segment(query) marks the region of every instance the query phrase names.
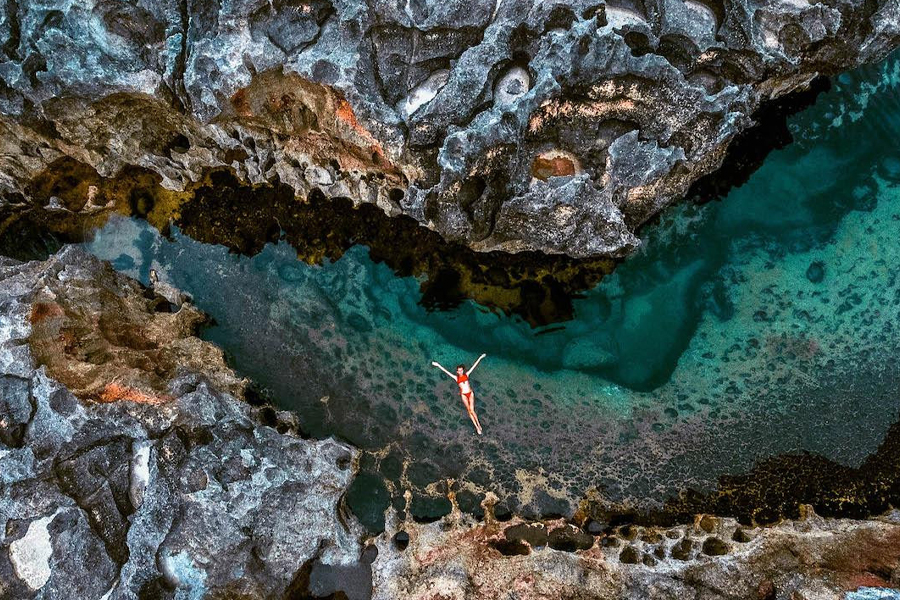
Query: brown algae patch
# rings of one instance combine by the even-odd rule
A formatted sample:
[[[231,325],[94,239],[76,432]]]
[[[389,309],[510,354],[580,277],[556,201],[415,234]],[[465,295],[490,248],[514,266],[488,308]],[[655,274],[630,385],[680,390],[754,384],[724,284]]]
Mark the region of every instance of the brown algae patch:
[[[85,237],[93,230],[102,226],[113,213],[143,217],[155,227],[162,230],[178,217],[180,206],[192,193],[168,190],[161,185],[162,177],[148,169],[131,166],[126,167],[114,177],[103,177],[91,166],[69,157],[61,157],[33,179],[27,189],[28,203],[23,205],[8,205],[0,209],[0,239],[14,240],[18,231],[34,228],[62,236],[66,240],[76,241]]]
[[[46,367],[49,375],[64,385],[81,399],[108,402],[122,401],[155,404],[169,400],[168,382],[184,371],[204,372],[217,389],[242,397],[245,384],[225,365],[222,352],[215,346],[196,337],[199,326],[205,321],[205,316],[190,304],[174,306],[165,299],[131,279],[114,272],[110,266],[75,248],[62,255],[63,262],[76,253],[78,263],[64,263],[54,256],[56,277],[48,277],[33,304],[30,316],[31,331],[28,342],[36,362]],[[110,271],[104,278],[91,278],[94,270]]]

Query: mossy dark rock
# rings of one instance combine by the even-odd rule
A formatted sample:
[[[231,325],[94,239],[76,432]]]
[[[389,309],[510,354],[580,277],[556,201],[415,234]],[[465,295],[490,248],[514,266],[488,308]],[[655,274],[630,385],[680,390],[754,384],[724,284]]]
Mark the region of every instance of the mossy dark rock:
[[[512,518],[513,514],[509,507],[504,504],[498,504],[493,507],[493,514],[495,519],[500,522],[504,522],[508,521]]]
[[[540,523],[527,524],[527,522],[507,528],[504,532],[505,538],[509,541],[521,541],[526,542],[532,547],[541,547],[547,545],[549,539],[546,527]]]
[[[527,555],[531,553],[531,547],[525,542],[517,539],[511,540],[502,539],[496,542],[492,545],[502,554],[508,556]]]
[[[672,558],[683,561],[689,560],[695,544],[689,538],[684,538],[673,546],[671,550],[671,554]]]
[[[816,261],[810,264],[806,272],[806,276],[809,281],[813,283],[819,283],[823,281],[825,277],[825,264],[819,261]]]
[[[711,515],[704,515],[699,522],[699,527],[704,531],[708,533],[712,533],[716,528],[719,522],[717,518]]]
[[[640,538],[641,540],[649,544],[654,544],[659,542],[662,538],[661,534],[657,531],[652,529],[646,529],[641,533]]]
[[[633,525],[626,525],[619,528],[617,532],[620,537],[626,540],[630,541],[635,540],[639,532],[638,528]]]
[[[720,556],[728,553],[729,549],[728,544],[719,538],[714,536],[710,536],[704,540],[702,547],[702,553],[711,556]]]
[[[619,555],[619,559],[622,563],[629,564],[638,564],[642,559],[642,553],[633,546],[627,545],[622,550]]]
[[[606,524],[601,521],[591,519],[587,522],[585,526],[585,530],[591,535],[597,536],[602,534],[606,528]]]
[[[619,539],[613,536],[606,536],[601,539],[600,543],[601,547],[607,548],[611,548],[618,547],[621,543]]]
[[[588,549],[592,547],[594,543],[594,537],[571,525],[567,525],[555,529],[551,531],[548,537],[548,544],[552,549],[571,552]]]
[[[739,527],[734,532],[732,535],[732,540],[738,543],[747,543],[753,539],[744,529]]]

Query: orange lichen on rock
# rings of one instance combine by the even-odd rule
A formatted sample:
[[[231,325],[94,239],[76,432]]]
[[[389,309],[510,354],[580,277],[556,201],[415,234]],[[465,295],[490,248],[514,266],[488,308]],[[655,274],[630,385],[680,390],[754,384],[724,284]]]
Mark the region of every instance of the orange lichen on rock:
[[[489,551],[493,552],[490,542],[498,540],[502,535],[502,529],[495,524],[482,524],[473,528],[454,530],[452,534],[453,539],[451,543],[431,546],[416,554],[416,559],[421,566],[444,563],[460,553],[461,549],[465,548],[466,553],[478,554]]]
[[[31,328],[28,343],[35,362],[46,368],[47,374],[84,401],[158,404],[170,401],[169,383],[183,373],[201,373],[218,390],[241,397],[246,384],[225,365],[222,352],[214,346],[197,338],[196,332],[205,319],[201,312],[189,304],[181,305],[175,312],[157,311],[158,307],[167,300],[116,272],[108,265],[80,250],[73,249],[59,257],[52,257],[48,269],[51,275],[43,280],[39,296],[32,303],[30,313]]]
[[[383,156],[383,151],[381,146],[368,130],[363,127],[358,121],[350,103],[345,98],[338,98],[335,112],[335,116],[341,121],[346,122],[357,134],[366,139],[370,140],[371,148],[373,152],[377,152],[379,156]]]
[[[137,389],[130,387],[121,385],[113,382],[106,385],[97,398],[98,401],[106,403],[123,401],[147,404],[159,404],[173,399],[168,396],[157,396],[145,393]]]
[[[286,144],[311,156],[322,165],[333,159],[349,168],[382,172],[387,175],[397,175],[396,167],[384,161],[384,151],[378,140],[361,124],[350,103],[339,90],[308,80],[296,74],[276,69],[256,74],[248,85],[231,95],[231,108],[225,110],[217,119],[223,123],[237,118],[243,127],[257,127],[289,137]],[[377,155],[377,165],[372,155]]]
[[[346,99],[340,99],[335,113],[338,118],[350,124],[355,129],[362,133],[369,134],[358,122],[350,104]]]
[[[824,553],[822,564],[825,568],[836,572],[845,590],[854,590],[861,586],[879,587],[889,585],[892,578],[890,574],[900,569],[900,530],[893,528],[882,531],[861,529],[849,535],[839,544],[834,544]]]
[[[302,183],[307,167],[332,170],[331,176],[344,181],[355,203],[372,201],[371,192],[379,196],[385,206],[391,189],[406,189],[410,180],[417,178],[415,166],[400,163],[368,127],[341,90],[309,80],[296,73],[277,68],[255,74],[247,85],[234,93],[215,121],[218,126],[242,132],[237,137],[244,140],[266,138],[273,144],[276,161],[283,160],[290,164],[289,170],[297,167],[300,178],[292,183],[300,196],[309,195]],[[241,146],[223,152],[223,159],[228,165],[241,155]],[[245,157],[254,154],[254,149],[243,152]],[[312,181],[311,186],[316,187],[320,184]],[[363,178],[360,187],[355,183]]]
[[[252,109],[248,100],[246,88],[241,88],[231,96],[231,102],[237,114],[245,118],[253,117]]]
[[[549,157],[537,156],[532,165],[532,175],[538,179],[545,180],[557,176],[573,176],[576,172],[576,165],[572,159],[562,156],[555,156]]]

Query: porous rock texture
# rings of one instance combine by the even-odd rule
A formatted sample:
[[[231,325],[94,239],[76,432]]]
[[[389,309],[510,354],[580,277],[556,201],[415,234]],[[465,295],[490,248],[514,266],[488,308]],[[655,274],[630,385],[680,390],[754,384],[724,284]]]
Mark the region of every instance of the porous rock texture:
[[[874,520],[824,519],[807,509],[803,519],[763,528],[743,529],[733,520],[704,516],[693,523],[664,529],[627,526],[597,532],[596,538],[565,522],[522,523],[515,519],[502,523],[491,520],[476,522],[457,513],[432,524],[403,523],[401,544],[389,533],[378,537],[379,556],[373,565],[374,599],[449,600],[511,598],[522,600],[604,600],[613,598],[625,600],[781,600],[844,600],[847,592],[864,587],[880,588],[884,598],[893,597],[900,582],[900,515],[892,514]],[[392,530],[402,526],[393,522]]]
[[[883,56],[900,41],[898,0],[589,0],[533,2],[529,0],[366,0],[136,0],[45,1],[9,0],[0,13],[0,189],[7,207],[33,202],[28,183],[64,155],[111,177],[129,164],[150,168],[165,187],[178,190],[210,168],[228,166],[250,183],[285,181],[303,198],[316,187],[330,196],[375,203],[391,215],[403,214],[477,250],[535,250],[579,256],[622,256],[638,245],[635,229],[719,166],[734,136],[752,125],[752,114],[763,102],[803,88],[818,74],[832,74]],[[55,210],[81,210],[55,202],[53,197],[39,199]]]
[[[239,598],[280,597],[288,592],[304,596],[314,564],[349,565],[359,560],[361,532],[353,520],[341,517],[341,498],[352,477],[356,451],[334,440],[308,441],[295,435],[295,416],[273,412],[265,419],[250,405],[221,389],[241,390],[241,384],[223,364],[220,351],[193,336],[198,312],[188,305],[159,311],[168,302],[73,246],[42,262],[18,263],[0,258],[0,599]],[[67,375],[77,397],[50,374]],[[57,349],[42,354],[35,349],[50,346],[52,332]]]
[[[489,494],[482,521],[455,510],[437,523],[402,521],[389,508],[386,532],[367,543],[355,518],[341,509],[355,468],[355,450],[333,440],[311,441],[296,436],[297,416],[265,407],[253,407],[225,390],[240,394],[245,386],[223,364],[221,352],[194,336],[201,315],[175,290],[161,286],[148,290],[77,247],[68,246],[46,260],[23,263],[0,257],[0,599],[54,599],[347,598],[352,600],[550,599],[837,599],[859,586],[900,587],[900,517],[894,512],[872,520],[822,519],[805,506],[799,520],[745,529],[733,520],[706,515],[673,527],[612,526],[591,520],[526,522],[517,517],[499,523]]]

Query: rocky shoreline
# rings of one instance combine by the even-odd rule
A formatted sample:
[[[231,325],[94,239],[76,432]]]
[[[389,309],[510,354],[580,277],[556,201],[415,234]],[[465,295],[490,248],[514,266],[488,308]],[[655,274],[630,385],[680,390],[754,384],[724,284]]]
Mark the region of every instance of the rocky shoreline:
[[[583,530],[563,521],[524,523],[516,519],[500,524],[489,517],[481,524],[456,512],[444,522],[425,525],[405,524],[401,538],[378,537],[379,558],[374,565],[374,599],[407,598],[421,600],[504,597],[505,593],[521,599],[682,599],[686,598],[758,600],[788,599],[843,599],[846,593],[863,587],[890,588],[900,587],[900,515],[894,513],[872,520],[823,519],[806,507],[803,519],[762,528],[743,528],[735,520],[699,515],[693,523],[666,528],[627,525],[609,529],[590,521]],[[596,538],[585,531],[595,531]]]
[[[867,520],[818,517],[810,506],[801,506],[799,518],[763,527],[703,514],[666,526],[623,524],[626,514],[593,515],[587,507],[571,521],[524,522],[517,517],[495,517],[490,498],[480,521],[457,510],[429,525],[400,520],[391,509],[385,534],[369,540],[342,503],[355,471],[356,451],[334,440],[313,441],[297,436],[298,416],[241,401],[243,385],[224,364],[220,351],[193,336],[202,316],[173,289],[147,290],[76,247],[67,247],[45,262],[20,263],[6,259],[0,265],[0,514],[5,522],[0,539],[0,598],[205,598],[495,598],[511,591],[519,598],[837,598],[861,586],[900,587],[900,518],[893,512]],[[50,374],[82,377],[65,387]],[[51,336],[59,341],[58,352],[47,352]]]
[[[225,366],[220,352],[194,336],[198,312],[189,306],[169,308],[169,302],[72,246],[45,262],[17,263],[4,259],[0,266],[0,507],[4,527],[0,557],[0,598],[130,598],[273,597],[304,583],[303,567],[321,559],[337,565],[359,560],[361,529],[342,513],[341,498],[352,478],[355,450],[333,440],[313,441],[297,437],[295,415],[255,409],[225,390],[241,391],[241,384]],[[81,399],[49,375],[59,368],[71,377],[82,377]],[[44,354],[37,348],[50,330],[56,337],[58,354]]]
[[[765,103],[804,89],[818,76],[834,74],[883,57],[900,42],[898,1],[805,3],[769,1],[730,5],[711,0],[651,0],[530,4],[526,2],[413,2],[404,8],[387,2],[317,0],[307,3],[253,1],[221,5],[198,2],[99,3],[93,9],[64,3],[9,2],[2,13],[0,59],[0,215],[35,205],[61,211],[103,207],[110,198],[81,195],[74,206],[54,194],[35,194],[42,176],[71,162],[82,172],[110,179],[145,169],[166,190],[185,190],[215,168],[229,168],[246,184],[285,184],[302,202],[315,193],[375,205],[391,216],[406,215],[450,240],[479,251],[532,252],[580,257],[623,257],[639,245],[635,230],[721,165],[733,140],[753,125],[755,113]]]
[[[246,254],[285,234],[311,263],[365,242],[396,271],[431,277],[434,302],[471,297],[540,325],[571,318],[570,294],[589,287],[638,246],[637,229],[692,189],[703,199],[717,192],[715,174],[735,150],[767,107],[778,107],[822,77],[880,59],[900,44],[900,4],[897,0],[723,3],[713,0],[630,0],[527,3],[326,0],[211,3],[202,0],[68,3],[7,1],[0,17],[0,237],[24,223],[39,235],[88,229],[116,212],[141,216],[160,230],[194,225],[214,241]],[[195,335],[206,319],[177,289],[148,289],[74,246],[66,246],[43,261],[0,260],[0,600],[74,598],[118,599],[281,598],[417,599],[496,598],[836,598],[863,586],[900,588],[900,516],[896,513],[899,423],[861,469],[843,468],[813,456],[778,456],[708,495],[687,493],[669,502],[661,515],[640,515],[587,502],[573,518],[530,522],[495,511],[489,495],[480,520],[460,511],[450,484],[451,513],[427,525],[388,509],[386,532],[371,539],[344,503],[358,466],[358,450],[340,441],[304,439],[301,415],[247,403],[247,384],[226,365],[222,351]],[[410,242],[402,249],[380,255],[399,234]]]

